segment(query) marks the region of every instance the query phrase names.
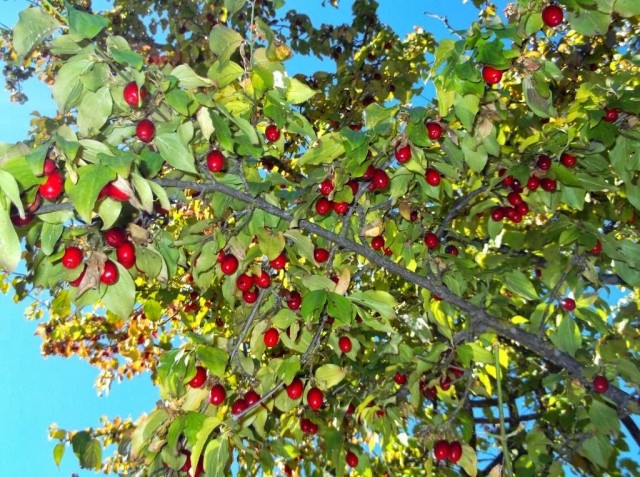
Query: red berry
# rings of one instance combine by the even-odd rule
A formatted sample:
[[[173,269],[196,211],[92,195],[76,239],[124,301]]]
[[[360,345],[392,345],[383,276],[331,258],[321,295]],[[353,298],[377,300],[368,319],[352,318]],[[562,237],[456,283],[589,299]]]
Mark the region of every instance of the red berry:
[[[572,168],[575,167],[577,161],[576,157],[570,154],[566,153],[562,153],[560,160],[560,163],[564,166],[568,168]]]
[[[531,191],[535,191],[540,185],[540,179],[536,176],[530,176],[527,181],[526,187]]]
[[[557,188],[557,184],[556,180],[548,178],[544,178],[540,180],[540,182],[541,188],[546,191],[552,192],[556,190]]]
[[[302,301],[302,298],[299,292],[295,291],[291,292],[290,297],[287,301],[288,308],[294,311],[299,309],[301,305]]]
[[[484,80],[487,84],[492,85],[499,83],[501,80],[503,75],[503,71],[497,69],[490,66],[484,66],[482,70],[482,75]]]
[[[561,306],[563,310],[567,311],[571,311],[575,310],[576,306],[576,303],[574,299],[567,297],[568,298],[563,298],[561,301]]]
[[[314,435],[318,433],[319,428],[317,424],[307,418],[301,418],[300,423],[301,430],[306,434],[310,434]]]
[[[64,186],[64,178],[63,173],[56,169],[49,175],[44,183],[39,186],[39,192],[42,197],[50,201],[54,201],[62,194]]]
[[[356,195],[358,191],[359,187],[357,181],[352,179],[353,180],[349,180],[346,185],[350,187],[352,191],[352,195]]]
[[[492,210],[491,215],[492,220],[496,222],[502,221],[505,215],[505,209],[502,207],[497,207]]]
[[[372,178],[374,173],[375,169],[372,165],[369,165],[362,177],[363,179],[368,180]]]
[[[78,287],[81,283],[85,275],[86,271],[86,266],[85,266],[79,276],[74,280],[70,282],[69,282],[71,286],[76,287]]]
[[[314,257],[315,261],[319,263],[323,263],[327,261],[329,257],[329,251],[323,248],[315,248],[314,251]]]
[[[260,275],[258,276],[254,276],[253,279],[254,283],[259,287],[265,289],[263,288],[268,288],[270,285],[270,277],[268,273],[266,271],[262,270]]]
[[[427,130],[429,138],[434,141],[438,139],[442,136],[443,130],[442,126],[438,123],[436,122],[427,122],[426,125]]]
[[[200,388],[204,383],[207,377],[206,369],[202,366],[196,366],[196,372],[194,376],[188,383],[189,386],[193,388]]]
[[[319,188],[321,194],[324,195],[328,195],[334,190],[334,186],[331,180],[329,179],[325,179],[324,181],[320,183]]]
[[[548,155],[544,154],[541,154],[538,158],[536,165],[540,170],[546,171],[550,169],[552,163],[551,159]]]
[[[449,376],[442,376],[439,381],[440,388],[444,391],[447,391],[451,386],[451,380]]]
[[[274,259],[270,261],[270,264],[273,269],[278,270],[284,269],[287,263],[287,258],[284,252],[282,252],[281,254]]]
[[[501,182],[501,186],[502,185],[505,187],[512,187],[514,183],[515,179],[512,175],[508,175],[510,176],[506,176]]]
[[[100,281],[104,284],[109,285],[115,284],[118,281],[119,275],[118,269],[115,263],[111,260],[107,260],[104,264],[104,268],[100,277]]]
[[[400,163],[404,163],[408,162],[411,158],[412,152],[411,154],[411,149],[410,145],[405,145],[407,146],[400,147],[395,150],[395,156],[396,160]]]
[[[439,185],[441,181],[441,175],[439,171],[433,168],[428,168],[425,173],[425,178],[428,184],[435,187]]]
[[[111,228],[104,232],[103,235],[104,239],[107,244],[112,247],[117,247],[127,241],[127,234],[125,230],[121,228]]]
[[[132,268],[135,264],[136,260],[136,254],[135,247],[133,243],[129,241],[125,241],[116,248],[116,254],[118,262],[128,269]]]
[[[275,328],[271,327],[264,334],[263,339],[265,346],[269,348],[275,347],[278,343],[280,338],[279,337],[279,331]]]
[[[506,217],[511,221],[515,223],[520,223],[522,220],[522,214],[516,208],[512,207],[508,207],[507,209],[506,207]]]
[[[523,200],[519,193],[511,191],[507,196],[507,201],[513,206],[517,206],[517,205],[522,203],[524,201]]]
[[[139,87],[136,82],[129,82],[124,88],[123,93],[123,97],[126,103],[133,107],[139,107],[146,97],[147,93],[145,86]]]
[[[600,394],[604,393],[608,390],[609,386],[609,382],[607,378],[605,376],[601,375],[596,375],[593,379],[593,387],[595,392]]]
[[[424,238],[424,242],[426,246],[430,249],[434,249],[438,247],[439,243],[439,239],[436,234],[432,232],[429,232],[425,234]]]
[[[327,215],[331,211],[332,205],[332,201],[325,197],[320,197],[316,202],[315,206],[316,212],[320,215]]]
[[[339,338],[338,343],[339,349],[344,353],[349,353],[352,349],[352,343],[350,338],[346,336],[343,336]]]
[[[459,250],[456,246],[452,245],[448,245],[445,249],[445,253],[450,255],[457,256],[459,255]]]
[[[349,203],[345,202],[332,202],[332,206],[334,211],[338,214],[341,215],[345,215],[347,212],[349,208]]]
[[[454,375],[454,377],[458,379],[462,377],[464,374],[464,370],[460,367],[458,365],[454,365],[454,366],[449,367],[449,372]]]
[[[394,380],[396,384],[401,385],[401,386],[405,384],[407,380],[407,376],[398,372],[397,372],[394,377]]]
[[[210,393],[209,402],[213,405],[217,406],[223,403],[226,397],[226,392],[225,387],[220,384],[215,384],[211,389]]]
[[[223,259],[221,263],[221,269],[224,275],[231,275],[237,271],[239,263],[237,258],[232,254],[226,254]]]
[[[236,415],[241,413],[246,410],[248,406],[245,400],[241,398],[237,399],[232,405],[232,409],[231,407],[232,414]]]
[[[592,255],[596,256],[600,254],[602,250],[602,245],[599,239],[590,251],[591,255]]]
[[[549,27],[555,27],[562,23],[563,19],[563,11],[558,5],[552,4],[545,7],[542,12],[542,19],[545,24]]]
[[[82,262],[83,258],[83,253],[81,249],[75,246],[71,246],[66,248],[64,254],[62,258],[62,264],[65,268],[70,269],[74,269],[79,266]]]
[[[619,114],[619,110],[616,108],[605,108],[603,117],[604,121],[609,122],[615,122],[618,118]]]
[[[308,391],[307,396],[307,403],[311,409],[316,410],[321,408],[323,404],[323,394],[321,390],[316,387],[313,387]]]
[[[114,200],[122,202],[130,199],[129,195],[125,192],[120,189],[116,186],[115,186],[113,182],[110,182],[102,188],[98,196],[98,200],[105,198],[103,197],[108,197]]]
[[[375,250],[379,250],[383,248],[385,244],[385,240],[383,236],[379,235],[376,236],[371,239],[371,247]]]
[[[266,127],[265,132],[265,136],[268,142],[273,142],[277,141],[280,137],[280,132],[276,125],[271,124]]]
[[[217,150],[213,150],[208,153],[206,161],[207,161],[207,166],[210,171],[214,173],[219,172],[224,168],[225,162],[225,158],[221,151]]]
[[[448,453],[447,457],[450,462],[455,463],[459,461],[461,457],[463,452],[462,445],[457,441],[453,441],[448,444]]]
[[[384,189],[388,186],[390,181],[388,176],[386,172],[381,169],[376,169],[373,174],[371,181],[371,185],[376,189]]]
[[[242,297],[244,301],[248,304],[252,304],[256,302],[258,297],[258,291],[255,289],[252,289],[245,291],[242,293]]]
[[[137,123],[136,128],[136,135],[140,141],[148,143],[152,140],[155,134],[155,125],[151,120],[147,119],[142,119]]]
[[[57,170],[57,168],[56,164],[53,160],[46,158],[43,164],[43,174],[44,176],[48,176],[52,174],[53,172]]]
[[[293,400],[297,399],[301,397],[303,393],[304,387],[302,380],[300,378],[296,378],[286,387],[286,391],[289,398]]]
[[[261,397],[260,396],[257,392],[252,389],[251,389],[245,393],[244,399],[247,404],[248,408],[252,406],[256,403],[260,401]]]
[[[522,216],[524,216],[528,214],[529,212],[529,207],[527,203],[523,202],[522,202],[515,207],[518,213]]]
[[[447,441],[445,440],[440,440],[435,443],[434,448],[434,457],[438,460],[443,460],[447,458],[448,456],[448,448],[449,446]]]
[[[237,278],[236,283],[236,287],[241,291],[248,291],[253,285],[253,278],[245,273],[241,273]]]
[[[346,455],[346,462],[349,467],[354,468],[358,466],[359,460],[357,456],[357,455],[350,451],[348,451]]]

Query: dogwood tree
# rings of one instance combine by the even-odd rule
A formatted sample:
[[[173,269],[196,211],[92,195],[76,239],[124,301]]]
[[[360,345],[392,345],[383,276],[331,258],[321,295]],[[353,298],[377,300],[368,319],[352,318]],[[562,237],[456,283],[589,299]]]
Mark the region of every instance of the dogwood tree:
[[[479,20],[441,40],[422,28],[403,38],[379,20],[376,0],[354,0],[351,23],[322,26],[283,0],[152,1],[114,0],[110,11],[94,12],[90,1],[42,0],[22,12],[15,28],[2,32],[5,83],[16,101],[25,101],[21,82],[36,75],[50,86],[59,111],[55,117],[34,116],[29,137],[17,144],[0,144],[0,265],[19,299],[31,300],[28,316],[38,320],[44,355],[79,356],[99,368],[98,389],[107,389],[113,381],[149,373],[163,398],[136,421],[116,419],[82,430],[51,429],[56,463],[70,447],[83,467],[126,475],[519,475],[639,475],[638,449],[639,323],[640,249],[636,216],[640,207],[640,112],[638,50],[640,3],[633,0],[516,1],[503,10],[476,0]],[[296,54],[319,57],[331,66],[309,75],[287,75],[287,60]],[[349,8],[333,0],[328,8]]]

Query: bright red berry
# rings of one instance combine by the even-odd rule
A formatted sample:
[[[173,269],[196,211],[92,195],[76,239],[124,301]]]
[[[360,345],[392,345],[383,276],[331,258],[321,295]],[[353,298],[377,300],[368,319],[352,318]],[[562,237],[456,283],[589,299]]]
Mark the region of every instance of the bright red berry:
[[[334,211],[338,214],[342,216],[346,214],[349,208],[349,203],[345,202],[332,202],[332,207]]]
[[[129,82],[124,88],[123,93],[123,97],[126,103],[133,107],[139,107],[145,99],[147,95],[147,89],[143,86],[139,88],[136,82]]]
[[[245,393],[244,398],[245,402],[246,402],[248,407],[250,407],[259,402],[261,398],[259,394],[255,391],[255,390],[251,389]]]
[[[194,376],[188,383],[189,386],[193,388],[200,388],[204,383],[206,379],[207,375],[206,369],[201,366],[196,366],[196,372]]]
[[[271,282],[270,276],[266,271],[262,270],[260,275],[258,276],[254,276],[253,279],[254,283],[259,287],[265,289],[263,288],[268,288],[270,285],[270,280]]]
[[[425,173],[425,178],[428,184],[432,186],[438,186],[441,182],[441,175],[439,171],[433,168],[428,168]]]
[[[350,338],[346,336],[343,336],[339,338],[338,343],[339,349],[344,353],[348,353],[351,351],[352,347],[352,343]]]
[[[225,387],[220,384],[215,384],[211,389],[210,393],[209,402],[213,405],[217,406],[223,403],[226,397],[226,392]]]
[[[275,347],[278,343],[280,339],[279,335],[279,331],[275,328],[271,327],[264,334],[263,339],[265,346],[269,348]]]
[[[407,376],[398,372],[397,372],[394,377],[394,380],[396,384],[401,385],[401,386],[405,384],[407,380]]]
[[[288,298],[287,303],[288,308],[294,311],[298,310],[300,307],[302,302],[302,298],[299,292],[293,290],[290,294],[289,300]]]
[[[556,180],[548,178],[544,178],[540,180],[540,182],[541,188],[546,191],[551,192],[555,191],[557,188],[557,184]]]
[[[334,190],[334,186],[331,180],[329,179],[325,179],[324,181],[320,183],[319,188],[321,194],[324,195],[328,195]]]
[[[52,174],[53,172],[57,170],[57,168],[56,164],[53,160],[46,158],[43,164],[43,174],[44,176],[48,176]]]
[[[443,128],[442,127],[439,123],[435,122],[427,122],[426,125],[427,130],[429,138],[434,141],[438,139],[442,136],[443,132]]]
[[[524,201],[523,200],[519,193],[511,191],[507,196],[507,201],[513,206],[517,206],[517,205],[522,203]]]
[[[42,197],[50,201],[54,201],[62,194],[64,187],[64,178],[63,173],[56,169],[48,175],[46,181],[38,187],[39,192]]]
[[[83,253],[81,249],[75,246],[71,246],[66,248],[64,254],[62,258],[62,264],[65,268],[70,269],[74,269],[79,266],[82,262],[83,258]]]
[[[316,387],[313,387],[308,391],[307,396],[307,403],[311,409],[316,410],[321,408],[323,404],[323,394],[321,390]]]
[[[547,155],[546,154],[542,154],[538,156],[538,157],[536,165],[540,170],[546,171],[550,169],[552,162],[551,158]]]
[[[590,251],[591,255],[592,255],[596,256],[600,254],[602,250],[602,245],[600,241],[598,240],[595,245],[594,245]]]
[[[380,169],[375,169],[371,181],[372,186],[376,189],[385,189],[389,184],[390,180],[387,174],[384,170]]]
[[[460,459],[463,451],[462,446],[459,441],[453,441],[448,444],[448,454],[447,456],[449,461],[453,463],[457,463]]]
[[[576,306],[576,303],[574,299],[567,297],[568,298],[563,298],[561,301],[561,306],[563,310],[567,311],[571,311],[575,310]]]
[[[359,460],[356,454],[350,451],[348,451],[346,455],[346,462],[349,467],[354,468],[358,466]]]
[[[155,134],[155,127],[154,123],[150,120],[145,118],[139,121],[136,126],[136,135],[140,141],[148,143],[152,140]]]
[[[535,191],[540,185],[540,179],[536,176],[530,176],[527,181],[526,187],[531,191]]]
[[[572,168],[575,167],[577,161],[576,157],[570,154],[566,153],[562,153],[560,160],[560,163],[564,166],[568,168]]]
[[[103,234],[104,239],[107,244],[112,247],[117,247],[127,241],[127,234],[125,230],[121,228],[113,228],[106,230]]]
[[[245,273],[242,273],[237,277],[236,282],[236,286],[240,291],[244,292],[249,290],[253,285],[253,278]]]
[[[371,247],[375,250],[379,250],[383,248],[385,244],[385,240],[383,236],[379,235],[376,236],[371,239]]]
[[[266,127],[265,132],[265,138],[266,138],[268,142],[273,142],[277,141],[280,137],[280,130],[276,126],[272,124],[271,124]]]
[[[304,387],[302,380],[300,378],[296,378],[286,387],[286,391],[289,398],[293,400],[297,399],[301,397],[303,393]]]
[[[434,457],[438,460],[443,460],[447,458],[448,456],[448,448],[449,446],[447,441],[445,440],[440,440],[435,443],[434,448]]]
[[[395,156],[396,160],[400,163],[404,163],[408,162],[411,158],[412,152],[411,154],[411,149],[410,145],[405,145],[405,146],[397,148],[395,151]]]
[[[270,261],[270,264],[273,269],[278,270],[284,269],[287,263],[287,259],[286,254],[283,252],[274,259]]]
[[[619,110],[616,108],[605,108],[603,117],[604,121],[609,122],[615,122],[618,118],[619,114]]]
[[[253,289],[247,290],[242,293],[242,297],[246,304],[252,304],[256,302],[258,297],[258,292],[255,288]]]
[[[549,27],[555,27],[562,23],[564,17],[562,8],[555,4],[552,4],[545,7],[542,11],[542,19],[545,24]]]
[[[237,271],[239,263],[237,258],[232,254],[226,254],[223,259],[221,263],[221,269],[224,275],[231,275]]]
[[[315,261],[319,263],[323,263],[327,261],[329,257],[329,251],[323,248],[315,248],[314,251],[314,257]]]
[[[487,84],[492,85],[499,83],[501,80],[503,75],[503,71],[497,69],[490,66],[484,66],[482,70],[482,75],[484,80]]]
[[[424,238],[424,242],[426,246],[430,249],[434,249],[438,247],[439,243],[439,239],[436,234],[432,232],[429,232],[425,234]]]
[[[232,405],[232,409],[231,407],[232,414],[236,415],[241,413],[246,410],[248,406],[245,400],[241,398],[237,399]]]
[[[110,260],[108,260],[104,263],[104,267],[100,277],[100,281],[104,284],[109,285],[115,284],[118,280],[119,276],[118,268],[114,262]]]
[[[332,201],[325,197],[320,197],[316,202],[315,206],[316,212],[320,215],[324,215],[322,216],[329,214],[332,208]]]
[[[118,262],[128,269],[132,268],[136,261],[136,253],[134,244],[130,241],[125,241],[116,248],[116,254]]]
[[[496,222],[502,221],[505,215],[505,209],[502,207],[498,206],[492,210],[491,215],[492,220]]]
[[[214,173],[219,172],[224,168],[225,162],[225,158],[221,151],[217,150],[211,150],[207,155],[207,166],[209,170]]]

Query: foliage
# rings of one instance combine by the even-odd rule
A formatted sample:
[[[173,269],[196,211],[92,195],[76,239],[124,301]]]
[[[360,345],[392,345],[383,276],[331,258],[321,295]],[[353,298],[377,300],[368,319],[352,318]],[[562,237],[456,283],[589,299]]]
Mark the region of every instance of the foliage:
[[[115,0],[113,9],[94,16],[89,2],[45,1],[22,12],[17,25],[1,37],[7,87],[22,101],[21,81],[36,73],[50,85],[60,113],[54,118],[34,117],[31,137],[20,144],[0,144],[0,262],[20,299],[41,293],[32,308],[46,355],[78,355],[100,368],[99,387],[150,370],[163,400],[136,422],[104,421],[102,428],[73,431],[51,428],[56,463],[70,445],[82,467],[129,475],[189,475],[245,475],[344,475],[352,466],[356,475],[479,475],[501,463],[506,476],[564,475],[568,468],[582,475],[640,475],[639,461],[623,457],[640,433],[631,416],[640,412],[635,393],[640,392],[638,294],[640,262],[636,217],[640,204],[638,2],[623,0],[563,0],[564,21],[554,28],[543,25],[543,1],[521,1],[507,6],[505,21],[487,4],[469,30],[440,41],[421,29],[402,39],[378,20],[375,0],[355,0],[352,25],[315,25],[310,17],[284,8],[284,1],[239,0],[170,2]],[[331,59],[336,70],[289,77],[284,66],[293,53]],[[436,460],[438,441],[462,443],[462,456]],[[437,96],[428,104],[419,105],[425,82],[432,82]],[[621,289],[626,297],[615,305],[607,295]],[[115,442],[118,451],[103,460],[102,449]],[[225,388],[220,405],[209,392]],[[289,386],[301,381],[305,391],[296,393]],[[27,273],[14,273],[21,259]]]

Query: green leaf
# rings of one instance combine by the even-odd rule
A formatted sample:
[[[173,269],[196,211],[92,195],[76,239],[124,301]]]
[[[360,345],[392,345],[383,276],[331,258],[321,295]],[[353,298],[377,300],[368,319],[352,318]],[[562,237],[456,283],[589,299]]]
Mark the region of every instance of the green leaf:
[[[109,22],[104,16],[94,15],[75,9],[68,1],[64,0],[65,9],[67,10],[69,29],[71,36],[77,41],[84,39],[92,39],[101,31],[108,26]]]
[[[567,11],[566,16],[569,23],[574,30],[579,33],[586,36],[603,35],[607,33],[611,19],[611,7],[614,0],[596,0],[592,8],[587,9],[585,8]]]
[[[128,270],[118,263],[115,264],[118,268],[119,276],[118,281],[112,285],[106,286],[106,291],[103,297],[103,301],[107,309],[116,315],[124,319],[129,317],[133,309],[135,303],[136,287],[134,282]]]
[[[19,13],[19,20],[13,30],[13,46],[17,54],[21,56],[25,56],[31,52],[33,48],[54,32],[60,25],[58,21],[41,9],[35,7],[24,10]]]
[[[584,189],[576,188],[566,186],[561,189],[561,200],[566,204],[578,210],[583,210],[585,201],[586,192]]]
[[[197,468],[202,452],[207,441],[212,432],[220,425],[220,420],[216,417],[206,417],[196,435],[196,443],[192,446],[192,450],[190,459],[192,468]],[[206,396],[206,389],[205,394]]]
[[[53,88],[53,96],[57,103],[60,111],[64,113],[68,112],[71,108],[75,106],[81,95],[83,88],[81,80],[82,75],[91,68],[93,62],[87,59],[77,59],[74,61],[68,61],[59,69]]]
[[[113,107],[112,97],[108,87],[102,87],[96,92],[86,91],[83,96],[78,109],[77,125],[81,136],[86,136],[97,133],[102,127],[111,115]]]
[[[469,136],[465,136],[462,141],[461,148],[464,155],[464,160],[473,171],[480,172],[484,169],[488,160],[488,155],[485,146],[476,144],[473,138]]]
[[[82,468],[98,470],[102,467],[102,447],[100,443],[97,439],[92,439],[87,445],[79,459],[81,469]]]
[[[319,318],[320,314],[324,308],[326,301],[326,292],[323,290],[315,290],[317,291],[312,291],[304,296],[301,308],[301,314],[306,321],[315,320]]]
[[[244,72],[244,69],[238,64],[232,61],[225,61],[223,62],[216,60],[211,65],[207,73],[208,78],[211,80],[212,84],[215,84],[218,88],[222,88],[238,80]]]
[[[351,302],[345,297],[330,291],[327,295],[328,300],[327,313],[336,320],[337,325],[350,325],[352,321],[353,308]]]
[[[470,477],[477,477],[478,467],[477,456],[474,448],[468,445],[462,445],[463,452],[459,462],[459,464],[465,471]]]
[[[589,438],[584,441],[579,451],[580,454],[596,465],[606,469],[613,452],[613,448],[609,440],[609,438],[601,435],[597,435]]]
[[[285,237],[282,233],[270,234],[263,228],[256,230],[256,235],[258,238],[258,243],[260,251],[270,260],[273,260],[281,254],[285,247],[286,242]]]
[[[459,118],[463,125],[468,130],[472,130],[476,115],[479,109],[480,97],[473,95],[468,95],[462,96],[456,95],[456,99],[454,105],[455,114]]]
[[[144,60],[143,56],[132,50],[126,39],[120,36],[108,36],[106,42],[108,51],[116,62],[120,64],[129,65],[137,70],[141,70],[144,64]]]
[[[615,437],[619,434],[620,428],[620,421],[614,408],[611,407],[600,400],[594,399],[589,410],[589,416],[594,430],[599,434],[609,435]]]
[[[347,370],[335,364],[327,364],[318,368],[315,373],[315,378],[320,389],[325,390],[335,386],[343,380],[347,374]]]
[[[398,111],[398,107],[385,107],[373,102],[371,105],[367,106],[364,112],[365,128],[372,130],[381,135],[387,134],[391,131],[393,120]]]
[[[312,89],[308,86],[295,78],[291,78],[289,81],[289,84],[286,95],[286,100],[293,104],[297,104],[304,103],[319,92]]]
[[[44,221],[40,235],[41,239],[41,247],[44,254],[48,256],[52,254],[58,241],[60,238],[64,229],[64,224],[52,224]]]
[[[296,252],[298,255],[314,263],[315,261],[313,253],[314,251],[314,245],[310,237],[304,234],[298,230],[289,230],[284,233],[285,237],[291,240],[294,244]]]
[[[210,86],[213,84],[211,80],[197,75],[193,69],[188,64],[181,64],[171,71],[170,75],[177,79],[180,86],[187,89],[192,89]]]
[[[640,3],[636,0],[616,0],[614,7],[614,11],[624,17],[630,18],[631,17],[640,16]]]
[[[116,174],[108,167],[101,164],[90,164],[78,169],[78,183],[69,190],[69,195],[73,202],[76,210],[83,220],[90,222],[92,218],[92,213],[100,191],[105,185],[116,178]]]
[[[383,318],[391,318],[395,317],[395,313],[394,309],[398,304],[394,297],[388,292],[380,290],[368,290],[363,292],[356,292],[349,296],[349,299],[355,301],[361,305],[369,308],[379,313]]]
[[[577,326],[573,318],[569,315],[563,314],[560,318],[560,323],[557,329],[551,334],[550,338],[557,348],[564,352],[574,356],[576,351],[580,348],[582,341],[579,328]]]
[[[222,436],[209,442],[206,448],[204,456],[204,470],[207,477],[223,477],[227,475],[226,470],[230,455],[228,437]]]
[[[53,458],[55,463],[57,467],[60,467],[60,464],[65,452],[65,444],[61,442],[57,444],[56,445],[53,450]]]
[[[505,274],[505,284],[508,289],[519,295],[519,296],[528,300],[538,300],[539,296],[533,284],[522,272],[517,271],[513,271]]]
[[[21,216],[24,216],[24,208],[20,196],[20,190],[18,184],[16,180],[10,173],[0,169],[0,189],[6,196],[16,207]]]
[[[238,32],[218,23],[211,31],[209,39],[209,46],[213,53],[217,55],[221,62],[228,60],[239,47],[243,40],[242,36]]]
[[[215,135],[220,146],[224,149],[228,151],[234,151],[234,145],[230,129],[227,123],[213,110],[209,110],[209,111],[214,128]]]
[[[523,81],[522,87],[526,103],[534,114],[540,117],[545,118],[554,117],[558,115],[553,104],[553,97],[550,91],[547,97],[540,94],[540,85],[536,84],[536,82],[540,81],[540,76],[526,76]]]
[[[291,383],[301,368],[300,355],[295,355],[284,359],[281,363],[278,369],[277,374],[278,378],[285,382],[287,384]]]
[[[13,273],[20,261],[21,253],[20,241],[18,236],[10,219],[9,212],[9,208],[5,208],[4,200],[0,200],[0,249],[3,253],[0,253],[0,269],[2,269],[7,273]]]
[[[163,159],[168,162],[171,166],[183,171],[192,173],[196,173],[195,163],[195,159],[186,146],[182,142],[178,134],[176,133],[166,133],[164,134],[160,134],[155,138],[154,142],[158,149]]]
[[[345,151],[340,134],[338,133],[330,133],[320,138],[308,148],[306,152],[301,156],[298,162],[301,166],[306,165],[328,164],[343,155]]]
[[[196,354],[211,374],[220,378],[224,377],[226,367],[228,359],[228,354],[224,350],[210,346],[200,345],[196,348]]]

